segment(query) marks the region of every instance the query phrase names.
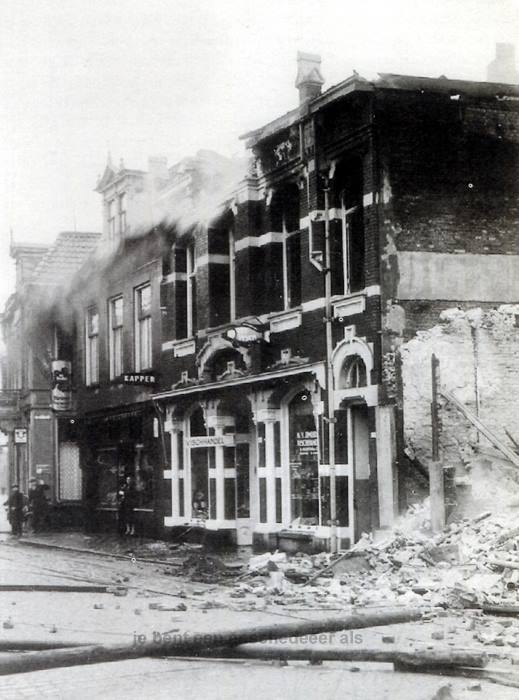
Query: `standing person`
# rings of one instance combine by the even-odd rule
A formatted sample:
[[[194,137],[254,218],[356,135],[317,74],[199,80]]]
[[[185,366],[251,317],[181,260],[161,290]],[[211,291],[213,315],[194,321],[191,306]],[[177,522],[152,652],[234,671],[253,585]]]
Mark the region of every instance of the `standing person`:
[[[125,480],[125,482],[119,492],[119,528],[121,534],[133,536],[135,533],[135,515],[134,510],[137,505],[137,493],[133,478],[132,476],[128,475]]]
[[[25,499],[23,494],[19,490],[18,484],[14,484],[11,488],[11,493],[4,505],[7,506],[8,512],[8,519],[11,525],[13,535],[18,536],[22,536],[24,513]]]
[[[40,532],[42,530],[46,520],[47,508],[47,501],[45,493],[45,486],[42,484],[38,484],[36,478],[30,478],[28,496],[28,504],[31,526],[34,533]]]

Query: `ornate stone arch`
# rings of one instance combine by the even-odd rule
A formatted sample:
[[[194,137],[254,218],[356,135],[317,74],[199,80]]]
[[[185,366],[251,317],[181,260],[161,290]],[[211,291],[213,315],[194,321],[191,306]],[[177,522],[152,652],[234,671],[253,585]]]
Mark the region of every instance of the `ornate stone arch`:
[[[332,354],[332,360],[334,379],[334,385],[335,409],[339,408],[342,401],[347,400],[363,400],[369,405],[377,405],[377,387],[371,383],[372,371],[374,367],[374,360],[372,344],[366,342],[363,338],[354,337],[346,338],[337,345]],[[354,368],[361,374],[365,373],[365,382],[349,384],[347,380],[348,374]]]
[[[198,368],[198,375],[201,380],[207,380],[210,374],[211,365],[218,354],[227,351],[233,351],[240,355],[247,370],[250,370],[251,362],[250,351],[244,347],[236,347],[227,339],[221,336],[215,336],[208,339],[197,355],[196,361]]]

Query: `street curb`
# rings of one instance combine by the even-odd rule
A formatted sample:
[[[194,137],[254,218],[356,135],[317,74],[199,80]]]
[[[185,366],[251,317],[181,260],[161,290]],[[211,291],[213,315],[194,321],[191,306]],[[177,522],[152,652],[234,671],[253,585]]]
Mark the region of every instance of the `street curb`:
[[[24,545],[42,548],[53,549],[75,553],[102,556],[115,559],[127,561],[132,561],[134,560],[138,562],[174,566],[174,562],[169,562],[165,560],[150,559],[146,559],[129,555],[115,554],[102,551],[56,544],[43,542],[37,540],[23,539],[19,539],[17,543]]]

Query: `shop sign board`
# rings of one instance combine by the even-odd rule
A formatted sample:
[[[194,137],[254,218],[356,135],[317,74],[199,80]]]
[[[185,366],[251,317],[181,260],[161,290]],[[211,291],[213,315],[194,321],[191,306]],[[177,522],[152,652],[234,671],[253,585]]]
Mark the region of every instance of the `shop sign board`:
[[[14,433],[14,442],[17,444],[26,444],[27,442],[27,429],[23,428],[15,428]]]
[[[235,436],[231,433],[226,435],[214,436],[194,436],[188,439],[187,443],[190,448],[215,447],[218,446],[235,446]]]
[[[296,434],[296,445],[299,455],[313,455],[318,453],[318,444],[317,431],[298,431]]]
[[[51,366],[52,377],[51,404],[54,411],[66,411],[72,409],[72,395],[71,376],[72,370],[70,361],[60,360],[53,360]]]
[[[123,384],[140,385],[149,385],[151,386],[156,384],[156,378],[154,374],[136,373],[125,373],[123,376]]]

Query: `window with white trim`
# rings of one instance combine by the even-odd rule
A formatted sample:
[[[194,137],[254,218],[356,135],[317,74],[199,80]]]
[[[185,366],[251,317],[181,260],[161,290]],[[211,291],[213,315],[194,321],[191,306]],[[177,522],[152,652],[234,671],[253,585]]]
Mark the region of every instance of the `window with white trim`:
[[[108,317],[109,329],[109,360],[110,380],[119,377],[123,371],[123,297],[121,296],[109,300]]]
[[[187,323],[186,333],[187,337],[191,337],[197,329],[196,316],[196,272],[195,249],[193,243],[186,248],[186,325]]]
[[[285,310],[298,306],[301,302],[301,252],[299,218],[299,190],[296,184],[292,183],[279,190],[274,196],[272,215],[272,223],[274,230],[282,233],[281,245],[282,249],[282,269],[281,273],[282,279],[282,303]]]
[[[341,163],[337,168],[334,177],[331,207],[335,207],[337,217],[330,222],[331,230],[331,256],[330,261],[332,284],[332,294],[337,295],[349,294],[362,290],[365,284],[365,242],[364,225],[362,160],[358,158],[349,158]]]
[[[151,305],[151,284],[146,284],[135,289],[135,367],[136,371],[142,371],[151,369],[152,365],[152,328]]]
[[[98,384],[99,380],[99,313],[96,306],[92,306],[87,309],[85,322],[86,326],[85,363],[85,380],[87,385],[91,385]]]

